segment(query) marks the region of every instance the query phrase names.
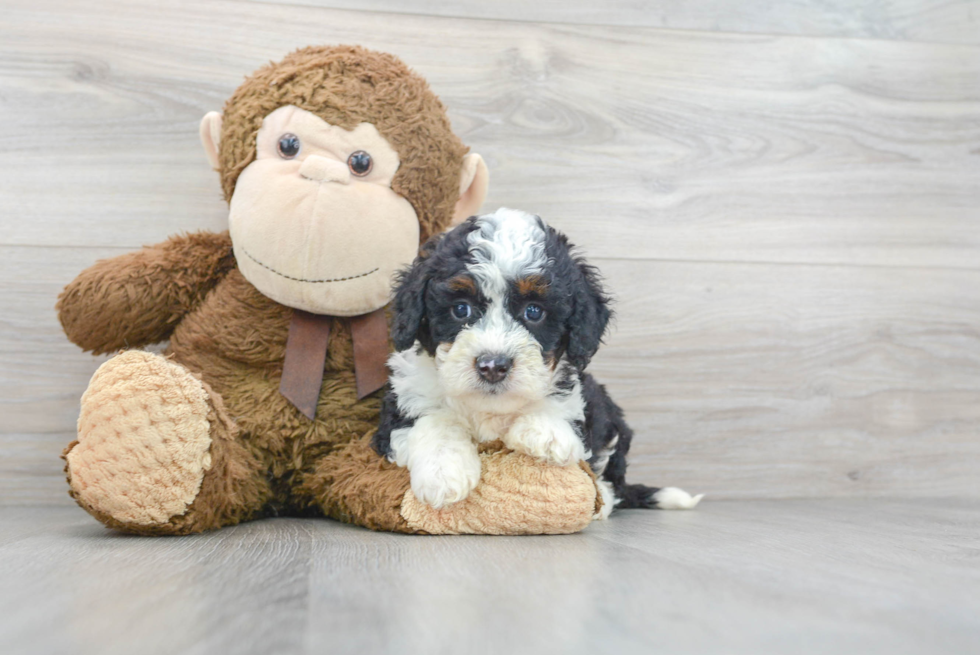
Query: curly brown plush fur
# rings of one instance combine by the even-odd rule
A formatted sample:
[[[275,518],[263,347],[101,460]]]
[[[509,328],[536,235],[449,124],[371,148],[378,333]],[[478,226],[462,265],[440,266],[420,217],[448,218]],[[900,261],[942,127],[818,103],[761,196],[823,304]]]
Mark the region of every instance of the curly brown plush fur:
[[[159,526],[127,526],[129,532],[154,533],[198,531],[232,523],[264,513],[297,514],[317,512],[315,484],[309,482],[319,460],[337,445],[370,435],[376,429],[380,402],[377,394],[357,401],[349,319],[334,318],[316,420],[309,420],[278,392],[292,310],[262,295],[228,262],[230,242],[228,234],[201,233],[173,238],[165,243],[95,264],[70,284],[59,298],[58,307],[67,337],[89,351],[109,352],[120,347],[138,347],[169,338],[165,355],[207,384],[216,415],[230,417],[231,431],[245,451],[237,455],[238,470],[213,466],[204,477],[201,495],[187,516]],[[227,488],[230,481],[212,482],[213,477],[223,474],[241,479],[229,498],[222,498],[221,509],[204,493],[212,487]],[[213,435],[212,450],[222,462],[227,444]],[[107,520],[96,509],[92,514],[117,528],[126,527]],[[196,507],[208,506],[200,518]]]
[[[69,339],[85,350],[98,354],[110,353],[127,347],[138,347],[167,340],[178,323],[199,304],[221,279],[236,267],[229,235],[201,233],[174,237],[164,243],[108,260],[102,260],[81,273],[60,295],[57,305],[60,320]]]
[[[265,116],[283,105],[294,105],[311,112],[329,123],[349,130],[364,122],[373,124],[398,152],[401,166],[392,183],[392,189],[411,202],[419,217],[422,242],[447,226],[459,191],[459,174],[462,160],[468,149],[452,132],[443,104],[431,91],[426,81],[394,56],[355,46],[305,47],[259,70],[238,88],[225,105],[220,150],[221,177],[225,198],[230,201],[239,173],[256,158],[255,136]]]
[[[566,532],[581,529],[591,519],[596,493],[586,470],[534,471],[535,490],[517,486],[501,493],[513,499],[517,514],[478,508],[483,519],[450,516],[430,517],[415,507],[415,525],[402,515],[408,487],[408,473],[381,459],[367,444],[378,423],[380,393],[357,399],[350,319],[333,318],[315,420],[308,419],[279,392],[292,309],[263,296],[238,270],[229,233],[200,233],[173,237],[160,244],[96,264],[79,275],[60,295],[57,307],[67,337],[84,349],[101,354],[170,340],[162,362],[147,352],[137,357],[118,357],[103,364],[113,375],[96,375],[83,401],[83,416],[98,416],[96,423],[79,421],[79,439],[64,451],[71,496],[106,526],[141,534],[188,534],[272,514],[325,515],[377,529],[409,532],[456,531],[467,525],[481,532]],[[256,158],[256,135],[265,116],[279,107],[293,104],[347,130],[363,122],[372,123],[397,151],[402,163],[390,187],[410,202],[419,217],[422,239],[449,226],[457,200],[465,147],[451,131],[444,109],[425,81],[392,56],[353,46],[305,48],[259,70],[237,90],[226,105],[218,155],[224,196],[230,201],[240,172]],[[152,479],[187,494],[189,476],[170,476],[171,468],[190,458],[200,478],[190,490],[194,500],[164,521],[145,509],[154,496],[139,486]],[[546,511],[551,475],[560,490],[575,489],[580,502],[550,516]],[[171,428],[190,412],[208,423],[195,442]],[[196,397],[185,401],[168,384],[195,385]],[[506,457],[495,457],[489,464],[504,471],[516,464]],[[533,501],[533,510],[520,507],[525,490]],[[104,403],[99,408],[85,407],[85,402]]]

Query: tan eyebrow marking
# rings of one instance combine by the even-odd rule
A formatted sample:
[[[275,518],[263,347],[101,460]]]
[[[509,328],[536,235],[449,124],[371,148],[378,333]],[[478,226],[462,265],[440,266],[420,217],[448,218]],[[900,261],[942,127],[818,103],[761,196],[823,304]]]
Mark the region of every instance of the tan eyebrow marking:
[[[548,289],[548,284],[543,277],[536,275],[531,275],[517,280],[517,289],[520,295],[525,296],[534,294],[539,295],[545,295]]]
[[[475,295],[477,292],[477,288],[473,279],[465,275],[461,275],[449,280],[449,286],[450,290],[457,291],[464,291]]]

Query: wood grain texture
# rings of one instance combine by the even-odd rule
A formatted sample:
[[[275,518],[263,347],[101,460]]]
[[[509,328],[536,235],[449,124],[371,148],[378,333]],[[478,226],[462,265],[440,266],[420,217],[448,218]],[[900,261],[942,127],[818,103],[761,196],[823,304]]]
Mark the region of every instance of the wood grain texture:
[[[614,331],[590,368],[622,405],[637,432],[632,476],[659,485],[671,484],[728,496],[816,496],[858,494],[980,494],[980,277],[974,272],[934,269],[612,261],[597,260],[620,304]]]
[[[65,463],[59,458],[66,445],[76,438],[74,429],[59,433],[0,433],[0,507],[20,506],[57,505],[70,506],[75,504],[68,495],[68,487],[63,469]]]
[[[541,213],[601,257],[977,267],[980,146],[980,48],[857,40],[812,39],[601,27],[502,23],[228,2],[65,2],[47,6],[19,1],[8,3],[0,30],[0,74],[7,131],[0,164],[7,173],[0,182],[7,211],[24,219],[1,226],[0,244],[141,246],[177,230],[223,225],[225,208],[198,147],[196,123],[207,110],[219,108],[245,74],[301,44],[354,41],[397,53],[426,76],[450,108],[456,130],[489,161],[492,181],[487,206],[515,206]],[[58,192],[51,192],[51,166],[59,172]]]
[[[468,19],[219,0],[207,3],[94,0],[7,1],[0,21],[0,334],[0,505],[67,502],[58,455],[73,433],[80,395],[100,360],[82,354],[63,337],[52,309],[59,289],[92,262],[191,229],[225,229],[227,209],[197,142],[197,120],[221,105],[246,73],[296,47],[312,43],[356,42],[398,54],[425,76],[448,105],[456,129],[491,165],[491,192],[486,207],[513,206],[535,211],[572,236],[603,270],[620,301],[617,328],[592,367],[624,406],[637,432],[632,468],[635,480],[684,486],[718,498],[980,494],[980,271],[980,47],[878,40],[792,37],[523,22],[554,5],[538,3],[507,21]],[[786,3],[773,12],[807,21],[808,11],[842,12],[842,3]],[[945,11],[960,12],[966,3],[921,4],[922,29]],[[848,20],[884,26],[880,16],[853,11]],[[876,4],[879,11],[913,12],[907,3]],[[570,4],[569,16],[587,16],[587,3]],[[655,24],[655,6],[642,13]]]
[[[601,2],[569,2],[565,0],[542,0],[535,2],[516,0],[459,0],[449,3],[436,0],[252,0],[258,2],[434,16],[632,27],[648,27],[698,31],[900,40],[980,45],[980,4],[973,0],[785,0],[774,2],[763,0],[701,0],[694,2],[683,0],[605,0]]]
[[[867,495],[980,495],[980,331],[980,272],[959,270],[611,260],[595,258],[618,302],[615,327],[590,368],[625,410],[636,432],[630,477],[653,485],[677,485],[719,498]],[[0,301],[5,327],[0,340],[0,401],[5,420],[0,436],[0,504],[66,502],[59,454],[73,434],[81,394],[101,359],[83,354],[61,334],[52,306],[59,289],[81,269],[118,249],[21,248],[0,246],[0,278],[15,280]]]
[[[375,533],[325,520],[269,519],[192,537],[158,538],[125,537],[105,530],[77,508],[6,508],[0,512],[0,649],[5,653],[241,653],[543,653],[765,653],[971,654],[980,649],[980,559],[980,510],[975,499],[935,504],[921,499],[706,502],[693,512],[625,511],[576,535],[545,537],[424,537]]]

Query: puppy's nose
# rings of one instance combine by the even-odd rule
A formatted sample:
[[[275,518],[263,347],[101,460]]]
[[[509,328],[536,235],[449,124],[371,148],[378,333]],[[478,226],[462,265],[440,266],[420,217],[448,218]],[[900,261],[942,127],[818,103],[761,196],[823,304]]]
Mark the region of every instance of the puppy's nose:
[[[496,383],[504,379],[507,375],[513,364],[512,358],[501,354],[485,354],[478,357],[475,362],[476,367],[480,377],[489,382]]]

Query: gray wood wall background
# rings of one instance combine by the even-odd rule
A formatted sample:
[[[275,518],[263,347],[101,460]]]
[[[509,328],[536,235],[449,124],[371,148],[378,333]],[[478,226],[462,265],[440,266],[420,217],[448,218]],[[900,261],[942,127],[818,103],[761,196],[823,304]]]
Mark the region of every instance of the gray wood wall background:
[[[357,43],[397,54],[426,77],[449,108],[456,131],[489,162],[492,183],[486,209],[504,205],[535,211],[571,236],[603,270],[619,302],[616,326],[592,367],[625,408],[637,433],[631,466],[636,481],[680,485],[718,498],[980,494],[980,2],[968,0],[584,1],[285,0],[274,2],[219,0],[2,0],[0,21],[0,505],[68,503],[58,454],[73,435],[79,397],[100,360],[79,352],[60,332],[53,309],[58,290],[89,264],[190,229],[225,229],[226,208],[197,141],[197,123],[206,110],[219,109],[244,75],[300,46],[323,43]]]

